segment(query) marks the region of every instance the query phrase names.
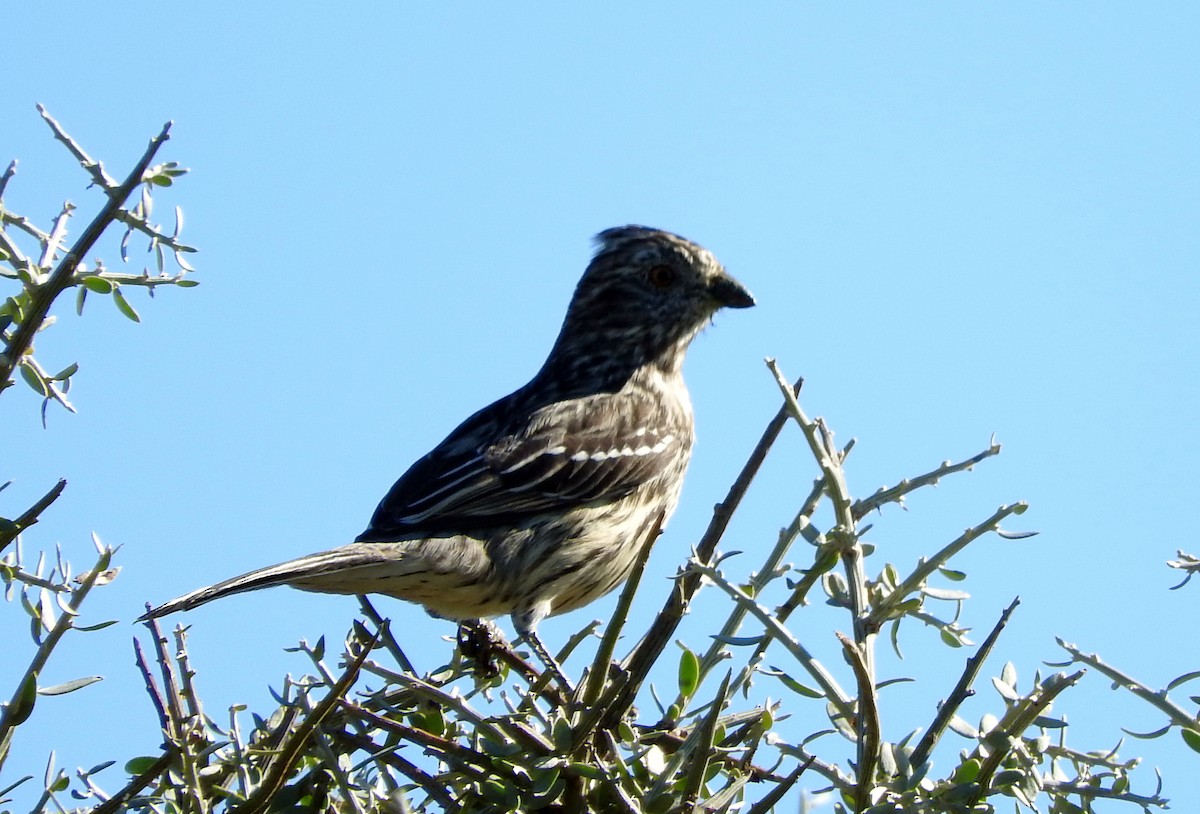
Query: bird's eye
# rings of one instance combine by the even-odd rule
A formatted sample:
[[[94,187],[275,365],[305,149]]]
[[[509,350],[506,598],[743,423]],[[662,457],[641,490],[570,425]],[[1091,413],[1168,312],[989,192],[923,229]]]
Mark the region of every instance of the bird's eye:
[[[664,289],[669,287],[675,283],[677,276],[675,269],[667,265],[658,265],[651,268],[648,273],[648,280],[653,287],[660,289]]]

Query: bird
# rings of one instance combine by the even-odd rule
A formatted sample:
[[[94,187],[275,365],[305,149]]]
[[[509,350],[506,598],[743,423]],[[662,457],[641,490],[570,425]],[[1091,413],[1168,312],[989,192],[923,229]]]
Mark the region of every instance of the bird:
[[[694,441],[693,409],[681,369],[690,343],[721,308],[751,308],[756,299],[704,247],[671,232],[631,224],[602,231],[595,238],[596,249],[571,298],[561,329],[543,365],[527,384],[471,415],[399,478],[381,500],[365,531],[349,544],[259,569],[191,592],[146,611],[141,621],[192,609],[224,596],[280,585],[321,593],[385,595],[421,605],[433,616],[466,623],[508,614],[517,633],[560,678],[563,674],[535,633],[542,619],[581,608],[624,583],[647,536],[663,525],[677,505]]]

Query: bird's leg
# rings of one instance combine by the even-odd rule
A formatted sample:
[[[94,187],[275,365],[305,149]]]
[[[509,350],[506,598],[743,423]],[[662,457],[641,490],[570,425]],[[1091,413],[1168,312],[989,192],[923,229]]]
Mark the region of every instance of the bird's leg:
[[[513,613],[511,617],[514,627],[519,636],[527,643],[549,673],[554,677],[569,696],[574,692],[572,685],[565,675],[560,666],[536,634],[536,625],[549,614],[549,603],[545,602],[535,606],[527,611],[519,613]]]
[[[520,636],[543,664],[548,672],[554,677],[569,696],[574,692],[573,686],[567,678],[556,660],[543,644],[533,628],[520,632]]]

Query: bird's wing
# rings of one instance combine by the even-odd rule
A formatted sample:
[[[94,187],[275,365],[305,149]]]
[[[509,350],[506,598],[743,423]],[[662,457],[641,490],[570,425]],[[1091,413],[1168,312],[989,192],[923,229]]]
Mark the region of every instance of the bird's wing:
[[[558,402],[539,409],[507,431],[485,410],[473,417],[399,479],[377,509],[369,527],[358,541],[382,541],[410,531],[465,531],[590,501],[623,497],[653,477],[685,462],[692,442],[690,426],[651,399],[603,394]],[[489,439],[473,445],[468,442],[472,437]]]

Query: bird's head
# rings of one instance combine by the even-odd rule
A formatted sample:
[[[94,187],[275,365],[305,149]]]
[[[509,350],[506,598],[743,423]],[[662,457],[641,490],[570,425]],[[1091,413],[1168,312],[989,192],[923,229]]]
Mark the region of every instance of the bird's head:
[[[576,288],[551,359],[581,375],[584,367],[607,368],[617,376],[652,362],[668,372],[678,372],[688,343],[720,308],[745,308],[754,305],[754,299],[746,288],[729,274],[708,250],[675,234],[641,226],[627,226],[605,230],[596,237],[597,251]]]

